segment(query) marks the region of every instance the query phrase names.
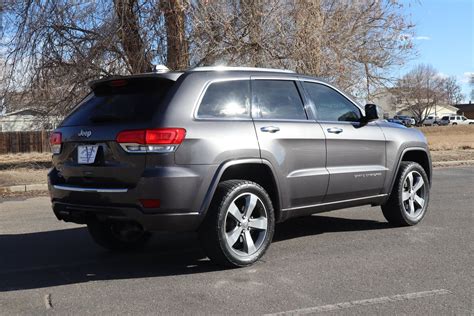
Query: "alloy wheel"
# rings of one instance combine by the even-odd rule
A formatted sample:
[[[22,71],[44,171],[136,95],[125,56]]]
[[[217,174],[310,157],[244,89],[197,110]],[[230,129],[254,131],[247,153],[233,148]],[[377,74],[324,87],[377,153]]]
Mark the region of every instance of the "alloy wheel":
[[[227,244],[232,251],[238,255],[243,256],[250,256],[259,251],[263,244],[267,233],[268,227],[267,211],[262,201],[257,195],[248,192],[240,195],[234,199],[227,209],[225,217],[225,239]]]
[[[425,183],[421,174],[416,171],[410,171],[407,175],[404,181],[402,193],[402,202],[405,213],[407,217],[414,221],[423,216],[425,202],[426,196],[426,187]]]

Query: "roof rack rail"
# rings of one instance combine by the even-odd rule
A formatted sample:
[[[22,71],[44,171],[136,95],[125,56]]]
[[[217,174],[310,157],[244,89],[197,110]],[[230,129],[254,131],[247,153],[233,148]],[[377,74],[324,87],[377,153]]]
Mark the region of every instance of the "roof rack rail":
[[[268,68],[246,67],[240,67],[220,66],[207,66],[203,67],[197,67],[189,69],[190,72],[199,71],[248,71],[267,72],[288,73],[295,73],[294,71],[290,70],[278,69]]]

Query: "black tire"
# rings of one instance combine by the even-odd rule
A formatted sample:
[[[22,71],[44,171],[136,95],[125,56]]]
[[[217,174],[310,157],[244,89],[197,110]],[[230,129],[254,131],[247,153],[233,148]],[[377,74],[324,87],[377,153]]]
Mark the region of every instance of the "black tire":
[[[110,222],[106,221],[90,220],[87,224],[89,232],[93,240],[99,245],[106,249],[114,251],[129,251],[142,248],[149,240],[151,236],[151,234],[142,230],[138,225],[125,222]]]
[[[459,125],[456,123],[452,123],[452,125]]]
[[[427,175],[422,166],[415,162],[406,161],[402,161],[390,196],[387,202],[381,206],[383,214],[387,221],[394,226],[410,226],[418,224],[423,219],[426,214],[429,202],[429,193],[430,187]],[[406,195],[406,181],[409,174],[418,176],[424,181],[424,187],[418,190],[423,190],[422,200],[424,200],[423,206],[415,204],[419,206],[418,212],[413,212],[413,216],[408,215],[410,206],[407,205],[414,195],[410,195],[409,201],[403,201],[403,191]],[[413,200],[412,203],[419,203]],[[413,193],[416,195],[417,192]]]
[[[229,180],[219,183],[211,204],[205,219],[199,230],[199,236],[203,249],[211,260],[216,264],[231,267],[242,267],[251,265],[261,258],[269,247],[273,237],[275,223],[273,206],[270,198],[266,191],[258,184],[250,181],[242,180]],[[259,199],[257,203],[253,208],[251,215],[257,213],[266,215],[266,231],[255,229],[250,227],[251,219],[258,220],[262,218],[253,219],[253,217],[248,218],[246,226],[250,226],[247,228],[242,228],[240,224],[234,226],[229,228],[229,210],[232,203],[238,204],[239,200],[247,196],[255,196]],[[240,241],[245,248],[245,238],[246,231],[256,237],[257,241],[255,245],[256,252],[249,254],[241,252],[230,245],[226,235],[240,229],[240,235],[234,245],[239,245]],[[237,208],[241,215],[245,214],[246,205]],[[235,219],[231,215],[230,219]]]

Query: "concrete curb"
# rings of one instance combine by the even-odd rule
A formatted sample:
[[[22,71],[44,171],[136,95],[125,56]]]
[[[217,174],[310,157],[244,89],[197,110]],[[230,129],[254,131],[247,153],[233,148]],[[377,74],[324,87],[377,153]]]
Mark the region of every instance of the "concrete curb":
[[[443,167],[452,167],[461,166],[474,165],[474,160],[460,160],[456,161],[440,161],[432,162],[432,164],[434,168]]]
[[[48,185],[46,184],[31,184],[27,185],[16,185],[12,186],[0,187],[0,193],[16,193],[20,192],[39,191],[47,191],[48,189]]]

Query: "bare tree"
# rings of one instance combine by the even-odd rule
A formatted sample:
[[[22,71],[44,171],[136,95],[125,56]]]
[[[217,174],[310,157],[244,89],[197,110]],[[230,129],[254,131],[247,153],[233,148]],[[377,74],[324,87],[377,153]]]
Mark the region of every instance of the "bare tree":
[[[101,77],[152,71],[152,64],[165,63],[172,69],[183,69],[189,66],[218,64],[285,68],[323,77],[352,92],[365,91],[358,96],[369,97],[373,89],[391,80],[390,71],[409,57],[412,50],[410,40],[412,25],[407,21],[401,4],[393,0],[367,0],[351,1],[329,0],[205,0],[201,1],[181,0],[55,0],[47,1],[27,0],[21,1],[5,0],[3,21],[4,25],[1,55],[6,63],[2,91],[26,92],[31,103],[61,114],[66,113],[87,91],[86,84],[89,80]]]
[[[445,84],[445,80],[439,76],[438,72],[433,66],[425,64],[420,64],[405,75],[398,81],[394,89],[392,89],[397,98],[401,99],[403,104],[405,104],[407,109],[411,111],[416,121],[422,123],[435,107],[445,100],[445,93],[443,90],[443,85]]]
[[[441,78],[441,91],[443,94],[443,99],[446,103],[450,105],[454,105],[460,103],[464,99],[464,95],[462,93],[462,89],[456,77],[457,76],[452,76],[445,78]]]
[[[189,67],[189,60],[188,41],[186,37],[185,26],[185,4],[183,0],[161,0],[161,9],[164,13],[167,39],[167,66],[171,69],[185,69]]]
[[[343,1],[337,0],[297,0],[293,1],[275,0],[271,1],[259,0],[233,0],[229,1],[210,1],[198,2],[191,7],[190,13],[192,28],[191,38],[193,43],[191,49],[195,64],[219,64],[279,67],[297,70],[299,72],[323,77],[353,92],[366,91],[360,95],[370,98],[372,90],[395,79],[390,76],[391,69],[402,64],[413,52],[411,37],[413,25],[408,22],[402,10],[402,5],[396,1],[384,0]]]
[[[470,96],[473,101],[474,99],[474,75],[472,72],[470,75],[469,81],[471,88],[471,92]]]
[[[117,30],[118,37],[122,45],[131,73],[140,73],[152,71],[152,66],[150,56],[146,54],[145,45],[141,37],[140,31],[137,0],[114,0],[114,6],[118,21]]]

